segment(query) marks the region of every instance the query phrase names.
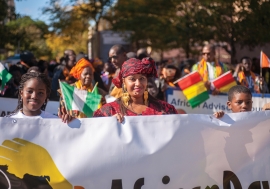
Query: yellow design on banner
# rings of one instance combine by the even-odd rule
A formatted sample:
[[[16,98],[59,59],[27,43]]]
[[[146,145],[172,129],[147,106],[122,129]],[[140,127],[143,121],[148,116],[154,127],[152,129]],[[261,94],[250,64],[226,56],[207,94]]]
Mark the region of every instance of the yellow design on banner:
[[[47,150],[40,146],[25,140],[17,138],[12,139],[14,140],[5,140],[0,147],[0,165],[8,165],[8,172],[15,175],[21,179],[23,179],[25,175],[32,175],[36,177],[43,177],[45,180],[41,183],[44,187],[44,181],[50,185],[54,189],[73,189],[72,185],[68,182],[60,172],[54,162]],[[75,186],[75,188],[82,188],[84,187],[79,187]]]

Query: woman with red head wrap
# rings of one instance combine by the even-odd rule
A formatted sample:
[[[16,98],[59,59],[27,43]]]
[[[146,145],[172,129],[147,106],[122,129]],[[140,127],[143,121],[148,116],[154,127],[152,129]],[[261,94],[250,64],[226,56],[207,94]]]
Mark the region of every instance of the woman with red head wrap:
[[[81,58],[71,70],[69,74],[77,80],[74,84],[71,84],[74,86],[79,89],[83,90],[87,90],[88,92],[92,92],[93,88],[93,78],[94,68],[90,62],[84,58]],[[73,118],[86,118],[87,116],[82,112],[75,110],[69,111],[71,112],[66,112],[64,102],[62,96],[63,95],[61,95],[59,113],[61,117],[65,116],[67,117],[67,121],[71,120]],[[105,96],[105,92],[103,90],[99,89],[98,90],[100,95]],[[61,94],[61,91],[57,91]]]
[[[148,78],[157,77],[157,72],[154,60],[150,58],[144,58],[141,60],[134,58],[132,58],[126,61],[125,61],[118,76],[112,81],[117,88],[122,88],[122,96],[115,101],[104,105],[103,107],[99,109],[94,113],[94,117],[99,117],[114,116],[114,114],[121,123],[123,120],[123,116],[151,115],[172,114],[177,114],[176,109],[171,105],[163,101],[158,100],[153,97],[148,93],[147,88],[147,82]]]

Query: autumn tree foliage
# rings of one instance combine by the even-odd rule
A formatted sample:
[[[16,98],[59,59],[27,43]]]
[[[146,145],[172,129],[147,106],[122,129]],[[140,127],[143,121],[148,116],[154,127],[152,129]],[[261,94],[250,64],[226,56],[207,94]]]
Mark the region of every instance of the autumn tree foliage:
[[[52,49],[53,55],[58,56],[62,55],[63,51],[68,48],[75,50],[75,52],[86,52],[87,50],[88,30],[90,25],[94,25],[97,31],[100,21],[112,4],[114,2],[111,0],[85,0],[83,1],[71,0],[66,4],[60,4],[60,0],[51,0],[48,7],[45,7],[43,10],[44,14],[50,15],[50,19],[51,23],[50,26],[52,30],[46,37],[48,46]]]

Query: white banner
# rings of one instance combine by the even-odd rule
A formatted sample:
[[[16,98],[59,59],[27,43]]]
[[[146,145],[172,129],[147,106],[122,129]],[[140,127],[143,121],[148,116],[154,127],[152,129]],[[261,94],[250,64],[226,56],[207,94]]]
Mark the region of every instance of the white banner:
[[[270,173],[270,111],[258,112],[227,114],[220,120],[214,118],[210,115],[174,115],[152,116],[126,117],[123,124],[118,123],[115,117],[101,118],[94,118],[75,120],[69,125],[64,124],[60,119],[26,119],[0,118],[0,177],[0,186],[9,186],[13,184],[31,185],[27,188],[41,188],[66,189],[159,189],[262,189],[269,189]]]
[[[18,102],[18,99],[12,98],[0,98],[0,117],[3,117],[7,115],[11,112],[15,110],[17,106]],[[51,113],[55,115],[57,115],[59,104],[59,102],[57,101],[49,101],[46,107],[46,111]]]
[[[227,106],[228,96],[226,95],[210,95],[210,98],[197,107],[193,109],[190,106],[186,98],[181,90],[177,89],[169,88],[166,92],[167,102],[171,104],[176,108],[178,112],[182,114],[186,113],[191,114],[189,113],[196,114],[211,114],[214,112],[219,111],[223,111],[229,113],[230,111]],[[263,106],[267,103],[270,103],[270,94],[265,94],[262,98],[262,94],[252,94],[253,106],[252,111],[261,111]]]

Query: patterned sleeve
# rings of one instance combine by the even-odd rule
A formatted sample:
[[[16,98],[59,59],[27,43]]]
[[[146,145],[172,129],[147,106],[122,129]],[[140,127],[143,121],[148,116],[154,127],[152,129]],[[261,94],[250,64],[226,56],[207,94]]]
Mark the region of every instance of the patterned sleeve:
[[[169,105],[169,109],[168,107],[169,110],[167,114],[178,114],[178,113],[174,106],[173,105]]]
[[[166,113],[164,114],[178,114],[178,113],[174,106],[166,102],[162,102],[163,111],[162,109],[162,111]]]
[[[115,115],[117,111],[116,108],[118,108],[114,106],[115,104],[113,101],[112,103],[108,103],[103,106],[99,109],[95,111],[93,117],[109,117]]]
[[[176,107],[172,106],[172,111],[173,113],[171,114],[178,114],[178,111],[174,108]]]
[[[101,110],[101,108],[97,110],[96,110],[93,115],[93,117],[106,117]]]

